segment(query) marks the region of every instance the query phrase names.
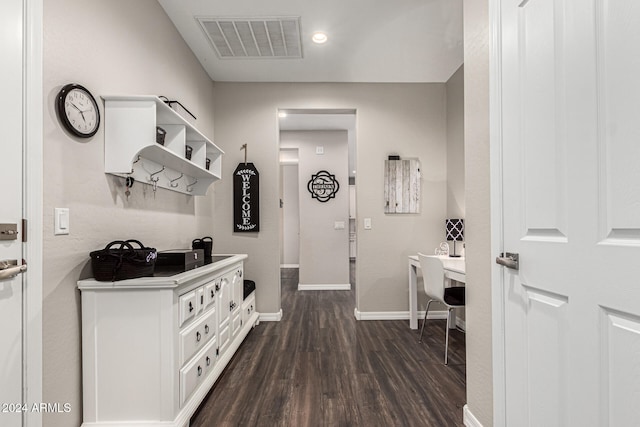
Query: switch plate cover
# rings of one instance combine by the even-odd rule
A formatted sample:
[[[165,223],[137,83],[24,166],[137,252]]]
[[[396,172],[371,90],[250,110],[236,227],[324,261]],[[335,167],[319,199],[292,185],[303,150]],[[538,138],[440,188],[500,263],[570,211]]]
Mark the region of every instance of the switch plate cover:
[[[68,208],[55,208],[54,215],[54,235],[68,235],[70,230],[70,217]]]

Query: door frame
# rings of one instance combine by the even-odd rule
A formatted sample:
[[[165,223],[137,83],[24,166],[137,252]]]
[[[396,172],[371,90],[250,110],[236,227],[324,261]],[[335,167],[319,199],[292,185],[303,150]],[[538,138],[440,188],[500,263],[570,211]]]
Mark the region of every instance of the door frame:
[[[28,243],[23,245],[23,253],[28,263],[28,269],[23,276],[24,295],[23,310],[23,402],[29,405],[42,402],[43,354],[42,336],[43,276],[43,86],[43,0],[24,0],[23,5],[24,16],[23,95],[24,102],[23,113],[23,192],[23,214],[28,223],[27,227]],[[42,427],[42,413],[28,411],[24,414],[23,425],[30,427]]]
[[[502,164],[503,139],[502,134],[502,93],[501,86],[502,78],[501,9],[500,0],[489,0],[489,118],[490,122],[489,126],[490,164],[491,252],[497,256],[504,251],[503,218],[503,192],[502,181],[503,177]],[[504,278],[502,268],[494,263],[492,267],[491,281],[492,323],[492,353],[493,403],[493,425],[497,427],[506,427],[506,392],[505,335]]]

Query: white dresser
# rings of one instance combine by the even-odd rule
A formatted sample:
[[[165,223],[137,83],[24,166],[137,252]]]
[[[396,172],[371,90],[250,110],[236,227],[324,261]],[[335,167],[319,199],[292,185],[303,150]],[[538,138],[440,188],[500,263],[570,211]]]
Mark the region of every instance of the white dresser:
[[[258,314],[255,309],[255,291],[243,301],[243,261],[247,255],[234,255],[211,264],[168,277],[149,277],[113,282],[99,282],[92,279],[77,282],[82,295],[83,422],[83,426],[119,427],[134,425],[138,427],[165,426],[184,427],[238,348],[252,327],[258,323]]]

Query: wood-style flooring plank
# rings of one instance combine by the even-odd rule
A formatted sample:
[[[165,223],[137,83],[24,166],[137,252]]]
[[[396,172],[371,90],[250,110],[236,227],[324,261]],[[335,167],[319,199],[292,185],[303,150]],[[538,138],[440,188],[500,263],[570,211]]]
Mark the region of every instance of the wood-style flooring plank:
[[[418,332],[408,329],[408,321],[356,321],[354,317],[355,291],[297,291],[298,269],[282,269],[282,297],[283,319],[279,322],[263,322],[251,331],[191,421],[191,427],[246,426],[319,427],[462,426],[462,408],[466,400],[465,379],[465,334],[456,330],[451,331],[449,347],[449,366],[443,365],[445,330],[445,320],[428,320],[422,344],[418,342]]]

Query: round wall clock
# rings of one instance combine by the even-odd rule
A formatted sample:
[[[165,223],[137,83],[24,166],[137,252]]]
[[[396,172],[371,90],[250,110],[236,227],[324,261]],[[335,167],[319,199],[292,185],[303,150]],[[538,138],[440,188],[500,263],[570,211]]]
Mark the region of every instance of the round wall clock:
[[[95,99],[87,89],[78,84],[66,84],[60,91],[57,96],[56,105],[57,112],[64,127],[71,133],[76,136],[83,138],[87,138],[95,135],[99,127],[100,121],[100,117],[98,105]]]

